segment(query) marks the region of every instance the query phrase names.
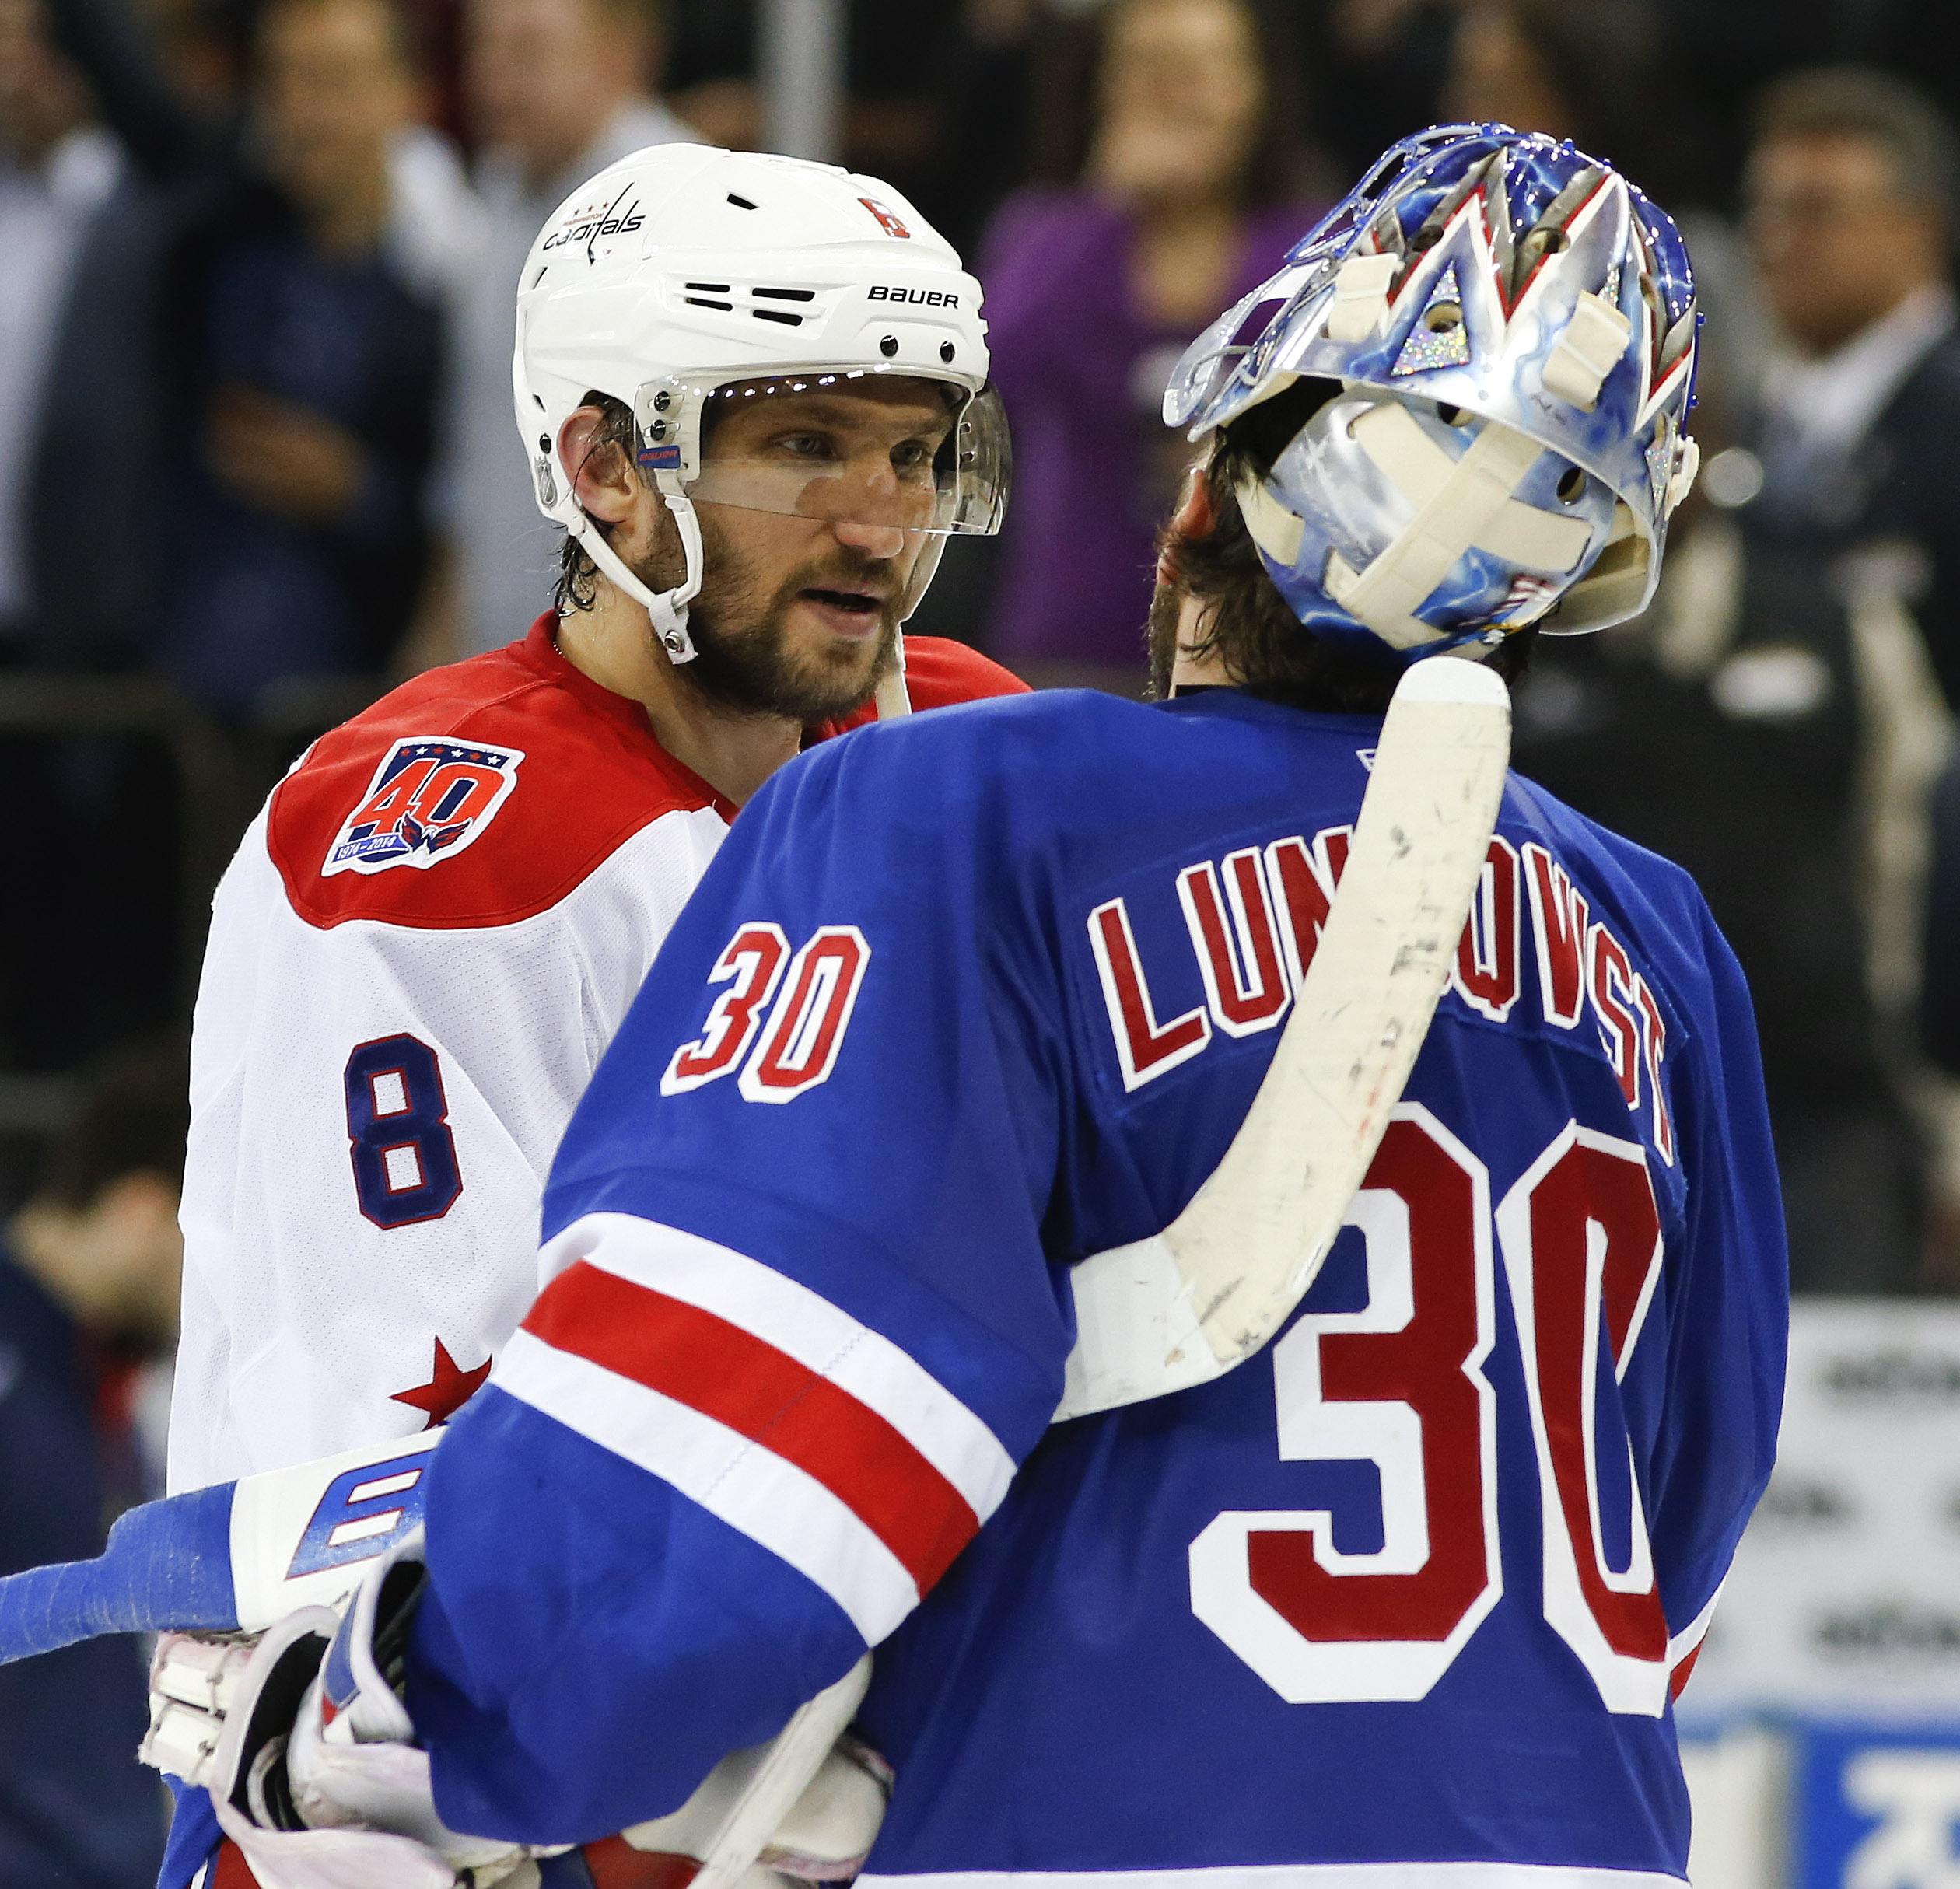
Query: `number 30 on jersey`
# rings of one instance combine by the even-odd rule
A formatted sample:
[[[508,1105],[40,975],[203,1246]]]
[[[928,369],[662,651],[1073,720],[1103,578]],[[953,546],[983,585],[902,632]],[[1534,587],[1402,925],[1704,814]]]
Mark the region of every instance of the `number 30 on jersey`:
[[[1617,1394],[1661,1274],[1661,1226],[1641,1148],[1571,1124],[1534,1162],[1492,1214],[1483,1164],[1425,1109],[1400,1106],[1348,1217],[1365,1240],[1368,1298],[1361,1310],[1303,1312],[1272,1349],[1281,1458],[1372,1462],[1380,1478],[1383,1543],[1371,1552],[1345,1552],[1335,1545],[1331,1511],[1229,1511],[1216,1516],[1190,1546],[1192,1604],[1198,1617],[1281,1696],[1293,1702],[1418,1700],[1440,1679],[1503,1593],[1496,1499],[1496,1397],[1482,1370],[1495,1338],[1493,1244],[1499,1249],[1517,1324],[1542,1508],[1545,1618],[1584,1664],[1609,1711],[1657,1716],[1664,1709],[1672,1659]]]
[[[822,926],[793,957],[785,933],[772,922],[752,922],[740,927],[709,972],[709,984],[728,985],[712,1004],[701,1037],[677,1048],[661,1079],[661,1092],[669,1096],[690,1092],[739,1069],[738,1091],[750,1101],[785,1104],[828,1080],[836,1063],[872,952],[856,925]]]

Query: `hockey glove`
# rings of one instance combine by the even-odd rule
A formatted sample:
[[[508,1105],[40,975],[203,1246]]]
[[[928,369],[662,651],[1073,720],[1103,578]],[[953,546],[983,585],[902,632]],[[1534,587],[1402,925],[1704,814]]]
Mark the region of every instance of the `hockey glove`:
[[[264,1889],[450,1889],[459,1881],[488,1889],[534,1856],[559,1853],[461,1835],[443,1825],[433,1806],[427,1754],[413,1744],[414,1728],[397,1690],[408,1628],[425,1578],[418,1530],[404,1538],[370,1568],[343,1621],[324,1607],[299,1609],[254,1643],[172,1635],[159,1642],[153,1674],[153,1723],[142,1755],[210,1791],[220,1825],[240,1850]]]

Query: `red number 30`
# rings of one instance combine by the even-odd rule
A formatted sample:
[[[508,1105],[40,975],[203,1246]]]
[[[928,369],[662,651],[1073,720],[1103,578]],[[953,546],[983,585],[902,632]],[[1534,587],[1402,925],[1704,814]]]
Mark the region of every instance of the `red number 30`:
[[[728,985],[711,1008],[701,1037],[677,1048],[661,1078],[661,1092],[669,1096],[694,1090],[740,1069],[738,1091],[751,1102],[786,1103],[828,1081],[835,1065],[870,957],[870,947],[856,925],[823,925],[792,957],[784,932],[772,922],[754,922],[739,928],[710,971],[709,983]]]
[[[1199,1618],[1285,1699],[1298,1703],[1421,1699],[1441,1677],[1503,1593],[1496,1501],[1496,1397],[1482,1370],[1494,1338],[1493,1220],[1484,1166],[1419,1104],[1399,1107],[1348,1218],[1364,1239],[1369,1293],[1364,1310],[1303,1314],[1274,1349],[1279,1453],[1286,1460],[1372,1460],[1380,1474],[1384,1544],[1372,1553],[1344,1553],[1335,1546],[1330,1511],[1227,1512],[1216,1517],[1190,1546],[1192,1606]],[[1601,1398],[1615,1396],[1660,1274],[1658,1217],[1640,1148],[1570,1125],[1509,1192],[1493,1217],[1520,1336],[1542,1486],[1546,1618],[1583,1662],[1610,1710],[1658,1716],[1666,1702],[1668,1646],[1637,1489],[1630,1471],[1612,1481],[1631,1491],[1629,1565],[1608,1565],[1595,1440]],[[1602,1325],[1615,1383],[1599,1383]]]

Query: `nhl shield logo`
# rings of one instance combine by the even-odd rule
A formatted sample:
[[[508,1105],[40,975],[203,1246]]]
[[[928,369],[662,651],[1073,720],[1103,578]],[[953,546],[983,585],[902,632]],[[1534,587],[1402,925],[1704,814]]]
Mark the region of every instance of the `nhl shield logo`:
[[[522,751],[433,736],[397,740],[377,769],[359,805],[338,830],[320,869],[323,877],[350,870],[370,875],[401,865],[425,869],[464,850],[487,827],[513,788]]]

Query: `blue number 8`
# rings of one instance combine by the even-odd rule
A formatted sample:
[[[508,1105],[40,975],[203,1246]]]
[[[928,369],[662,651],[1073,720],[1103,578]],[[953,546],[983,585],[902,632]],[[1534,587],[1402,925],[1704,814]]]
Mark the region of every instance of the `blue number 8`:
[[[463,1188],[436,1053],[419,1039],[404,1033],[356,1046],[344,1071],[347,1121],[358,1199],[362,1216],[383,1230],[439,1219],[450,1211]]]

